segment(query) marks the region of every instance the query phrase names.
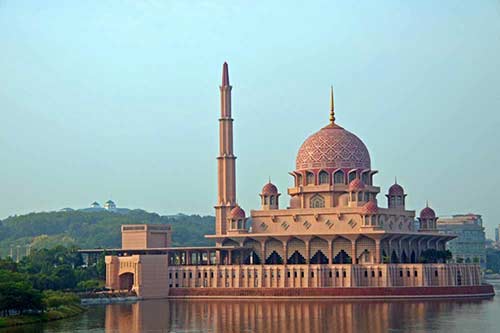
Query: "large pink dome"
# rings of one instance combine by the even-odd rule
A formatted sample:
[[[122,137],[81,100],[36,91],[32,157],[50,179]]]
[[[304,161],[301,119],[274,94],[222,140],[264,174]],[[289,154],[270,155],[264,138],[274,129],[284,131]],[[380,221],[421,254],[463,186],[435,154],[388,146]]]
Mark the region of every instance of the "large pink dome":
[[[365,145],[357,136],[350,132],[335,124],[330,124],[307,138],[299,149],[296,160],[296,170],[331,168],[360,169],[370,169],[371,165],[369,153]]]

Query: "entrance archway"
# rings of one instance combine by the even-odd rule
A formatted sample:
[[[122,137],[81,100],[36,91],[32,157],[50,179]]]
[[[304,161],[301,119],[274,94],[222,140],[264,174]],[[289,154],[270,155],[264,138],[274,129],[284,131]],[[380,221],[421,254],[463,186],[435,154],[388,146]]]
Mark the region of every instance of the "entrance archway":
[[[130,272],[126,272],[128,273],[124,273],[119,276],[119,289],[122,290],[126,290],[130,291],[132,288],[134,284],[134,274]]]

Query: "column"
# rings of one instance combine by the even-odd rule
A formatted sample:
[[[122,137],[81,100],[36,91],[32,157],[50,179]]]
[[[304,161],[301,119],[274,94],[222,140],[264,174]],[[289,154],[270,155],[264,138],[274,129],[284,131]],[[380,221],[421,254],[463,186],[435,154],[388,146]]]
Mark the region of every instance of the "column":
[[[380,244],[381,243],[380,239],[376,239],[375,242],[375,263],[378,264],[382,263],[381,257],[381,253]]]

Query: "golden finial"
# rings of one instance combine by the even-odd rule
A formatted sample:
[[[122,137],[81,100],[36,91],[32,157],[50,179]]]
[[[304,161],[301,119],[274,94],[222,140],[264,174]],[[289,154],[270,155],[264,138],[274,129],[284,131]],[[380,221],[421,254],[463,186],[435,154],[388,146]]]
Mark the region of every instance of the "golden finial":
[[[331,86],[330,93],[330,120],[331,124],[334,124],[335,122],[334,102],[333,87],[333,86]]]

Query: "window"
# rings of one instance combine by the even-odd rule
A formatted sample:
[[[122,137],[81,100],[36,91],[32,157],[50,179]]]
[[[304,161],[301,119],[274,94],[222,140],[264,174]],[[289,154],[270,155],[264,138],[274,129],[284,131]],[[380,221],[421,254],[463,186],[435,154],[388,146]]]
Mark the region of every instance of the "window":
[[[319,184],[329,184],[329,174],[327,172],[323,171],[322,170],[319,174]]]
[[[340,272],[336,271],[336,278],[339,278],[339,273]]]
[[[334,183],[337,184],[343,184],[345,183],[344,176],[344,172],[341,170],[339,170],[334,173]]]
[[[414,271],[414,277],[418,277],[418,272],[416,271]]]
[[[358,192],[358,202],[364,201],[363,200],[363,193],[362,192]]]
[[[263,198],[264,202],[264,203],[266,206],[268,202],[267,197],[268,196],[264,196],[264,200]]]
[[[379,271],[379,277],[382,277],[382,271]]]
[[[315,195],[311,198],[310,203],[310,207],[313,208],[321,208],[325,207],[325,203],[324,198],[320,195]]]
[[[348,182],[349,183],[355,179],[356,179],[356,172],[354,171],[349,173]]]
[[[371,271],[371,275],[373,279],[375,276],[375,271]]]
[[[303,185],[302,175],[300,174],[298,174],[296,180],[297,178],[297,186],[299,186]]]
[[[365,200],[363,200],[367,202],[370,201],[370,196],[369,192],[365,192]]]
[[[307,185],[314,185],[314,174],[310,172],[307,172],[306,175],[306,181]]]
[[[270,205],[274,205],[274,196],[270,196]]]
[[[346,278],[346,271],[343,271],[343,277]]]
[[[361,179],[364,184],[368,184],[369,182],[369,177],[368,172],[364,172],[361,176]]]

